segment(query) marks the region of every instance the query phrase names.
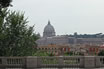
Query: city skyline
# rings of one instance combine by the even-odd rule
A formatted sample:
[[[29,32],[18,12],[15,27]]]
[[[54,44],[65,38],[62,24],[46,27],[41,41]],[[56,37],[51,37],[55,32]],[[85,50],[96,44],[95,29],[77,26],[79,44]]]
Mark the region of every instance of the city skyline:
[[[89,34],[104,33],[103,27],[104,23],[104,15],[103,11],[104,13],[104,7],[103,9],[104,3],[103,5],[104,1],[102,0],[73,0],[74,1],[70,0],[26,0],[28,1],[24,0],[14,0],[12,4],[13,4],[13,7],[9,8],[13,10],[25,12],[25,16],[29,18],[28,20],[30,21],[29,24],[30,26],[35,24],[35,32],[39,33],[38,32],[42,35],[43,35],[43,30],[46,25],[47,25],[48,21],[49,19],[51,23],[54,27],[57,35],[73,34],[74,32],[78,32],[80,34]]]

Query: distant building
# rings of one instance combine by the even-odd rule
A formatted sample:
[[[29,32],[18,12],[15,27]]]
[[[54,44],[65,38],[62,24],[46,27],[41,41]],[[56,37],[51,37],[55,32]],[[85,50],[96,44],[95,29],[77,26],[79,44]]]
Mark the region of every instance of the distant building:
[[[85,45],[85,48],[87,52],[86,51],[87,54],[92,56],[96,55],[100,52],[99,48],[100,50],[100,46],[94,45]]]
[[[38,46],[43,46],[52,44],[57,45],[70,45],[83,44],[87,44],[92,45],[90,44],[95,45],[102,45],[104,42],[104,38],[100,38],[102,37],[101,34],[98,34],[96,36],[94,35],[95,36],[90,35],[86,35],[86,34],[82,36],[83,35],[78,35],[76,31],[76,34],[75,32],[73,36],[66,35],[62,35],[56,36],[56,33],[54,28],[51,24],[49,20],[48,22],[49,23],[45,26],[43,34],[43,37],[42,37],[38,40],[37,41]],[[99,35],[100,37],[97,36]]]
[[[39,50],[44,51],[48,53],[51,53],[58,56],[58,55],[62,55],[67,52],[70,52],[70,47],[68,46],[56,45],[50,44],[52,45],[39,46],[36,48]]]

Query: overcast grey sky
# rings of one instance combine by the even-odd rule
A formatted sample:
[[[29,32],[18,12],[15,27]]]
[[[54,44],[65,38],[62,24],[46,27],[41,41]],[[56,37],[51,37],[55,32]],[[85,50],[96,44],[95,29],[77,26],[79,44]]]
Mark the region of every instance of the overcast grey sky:
[[[53,25],[56,31],[57,35],[67,34],[71,34],[75,32],[79,32],[77,33],[82,34],[86,33],[89,34],[97,33],[101,32],[104,33],[104,0],[13,0],[13,7],[10,9],[20,11],[25,11],[26,18],[27,17],[28,17],[30,22],[29,24],[30,26],[35,24],[35,31],[40,33],[42,35],[43,30],[45,25],[47,25],[48,20],[50,20],[52,25]]]

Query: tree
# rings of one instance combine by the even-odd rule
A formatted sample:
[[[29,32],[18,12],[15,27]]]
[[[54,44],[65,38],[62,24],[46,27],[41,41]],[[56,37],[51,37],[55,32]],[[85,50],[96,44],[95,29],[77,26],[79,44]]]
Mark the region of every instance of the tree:
[[[104,50],[103,50],[99,52],[98,55],[99,56],[104,56]]]
[[[0,16],[4,16],[3,15],[2,9],[5,8],[6,8],[13,5],[11,5],[12,0],[0,0]]]
[[[10,2],[11,4],[12,0],[0,0],[0,7],[3,8],[7,7],[11,5]]]
[[[50,56],[48,55],[50,54],[45,51],[38,51],[33,55],[36,56]]]
[[[35,34],[33,28],[34,30],[34,26],[31,27],[26,24],[28,23],[27,19],[24,18],[24,14],[23,14],[19,12],[14,12],[16,11],[12,12],[6,9],[4,10],[3,11],[3,16],[4,17],[0,16],[0,56],[31,56],[36,50],[36,46],[37,46],[35,41],[38,39],[37,35]]]
[[[64,55],[67,56],[72,56],[73,54],[73,52],[71,51],[69,52],[65,52]]]

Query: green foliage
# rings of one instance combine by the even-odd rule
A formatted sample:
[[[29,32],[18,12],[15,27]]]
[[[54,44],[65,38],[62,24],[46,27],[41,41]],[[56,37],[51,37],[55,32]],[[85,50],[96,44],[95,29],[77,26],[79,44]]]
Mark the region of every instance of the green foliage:
[[[74,35],[69,35],[69,37],[73,37],[80,38],[104,38],[104,34],[100,33],[92,34],[79,34],[75,33]]]
[[[0,3],[1,7],[5,8],[6,7],[10,6],[10,3],[13,1],[11,0],[0,0]]]
[[[45,64],[58,64],[58,59],[56,58],[50,57],[48,58],[44,57],[46,58],[42,58],[42,63]]]
[[[54,54],[52,53],[48,53],[48,56],[54,56]]]
[[[71,52],[70,50],[69,55],[72,56],[73,54],[72,50]]]
[[[80,52],[79,53],[80,56],[84,56],[84,54]]]
[[[98,53],[98,56],[104,56],[104,50],[102,50],[102,51]]]
[[[72,56],[73,54],[73,52],[72,51],[64,53],[65,56]]]
[[[77,53],[76,53],[72,51],[64,53],[65,56],[84,56],[84,54],[79,52]]]
[[[65,52],[64,54],[65,56],[69,56],[69,52]]]
[[[3,12],[3,16],[0,16],[0,56],[29,56],[33,55],[36,50],[36,44],[35,42],[38,38],[36,34],[34,33],[32,32],[34,32],[33,28],[34,30],[34,26],[30,27],[26,24],[28,23],[27,19],[24,18],[24,14],[17,12],[14,11],[14,12],[9,11],[6,9],[1,12]]]
[[[49,54],[47,52],[43,51],[38,51],[33,55],[36,56],[49,56]]]
[[[54,54],[53,53],[49,53],[45,51],[38,51],[32,56],[54,56]]]

